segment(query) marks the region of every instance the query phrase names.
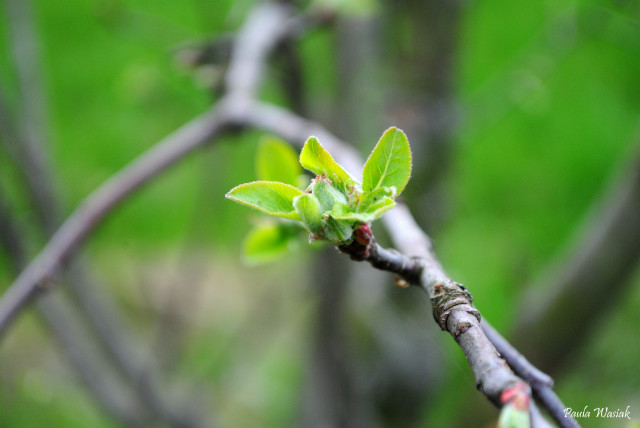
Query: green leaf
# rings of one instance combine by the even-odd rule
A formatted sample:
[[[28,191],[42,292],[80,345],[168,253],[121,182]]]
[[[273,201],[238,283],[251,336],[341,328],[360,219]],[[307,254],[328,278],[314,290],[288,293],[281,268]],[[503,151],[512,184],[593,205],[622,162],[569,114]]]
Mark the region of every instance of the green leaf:
[[[245,258],[248,263],[255,264],[270,262],[276,258],[285,254],[298,243],[296,229],[291,225],[278,223],[276,224],[266,224],[255,227],[247,236],[244,241],[243,250]]]
[[[518,409],[517,407],[510,404],[507,404],[502,407],[499,418],[498,423],[498,428],[530,428],[531,426],[529,412],[525,410]]]
[[[411,153],[408,140],[404,132],[395,127],[391,127],[382,136],[366,162],[363,172],[363,190],[366,192],[372,191],[382,187],[396,187],[398,196],[403,191],[409,179],[411,172]]]
[[[297,220],[301,220],[293,206],[293,199],[297,196],[302,194],[302,191],[290,185],[278,182],[262,181],[257,181],[237,186],[226,194],[225,197],[232,200],[259,210],[265,213],[279,217]]]
[[[311,191],[320,204],[323,211],[331,211],[336,203],[347,203],[347,197],[331,184],[324,179],[315,179],[311,187]]]
[[[332,217],[329,217],[326,222],[326,226],[323,232],[324,238],[329,241],[335,244],[340,244],[349,239],[350,239],[353,233],[353,222],[349,221],[339,220]]]
[[[348,220],[361,223],[369,223],[381,217],[384,213],[393,208],[396,204],[393,199],[386,197],[369,207],[368,211],[362,212],[354,212],[347,206],[343,204],[337,204],[329,215],[332,217],[339,220]]]
[[[318,175],[324,174],[332,181],[336,183],[347,183],[353,181],[352,177],[335,161],[329,153],[318,141],[315,137],[310,137],[305,143],[301,152],[300,159],[300,164],[306,169]]]
[[[364,212],[356,212],[351,209],[348,205],[344,204],[336,204],[333,210],[328,214],[333,218],[339,220],[345,220],[362,223],[369,223],[374,219],[372,214]]]
[[[318,233],[324,228],[324,217],[319,201],[311,194],[305,193],[293,199],[293,205],[295,208],[306,228],[312,233]]]
[[[263,137],[260,141],[256,155],[256,172],[258,180],[283,182],[297,187],[299,183],[299,177],[303,172],[298,161],[298,156],[295,150],[288,144],[274,137]]]
[[[371,206],[383,200],[385,197],[393,199],[396,193],[395,188],[385,187],[380,187],[370,192],[366,192],[362,195],[361,195],[357,210],[361,212],[367,212]]]
[[[391,209],[396,206],[396,202],[392,198],[386,197],[372,205],[367,209],[367,213],[372,214],[373,216],[373,221],[379,218],[385,213]]]

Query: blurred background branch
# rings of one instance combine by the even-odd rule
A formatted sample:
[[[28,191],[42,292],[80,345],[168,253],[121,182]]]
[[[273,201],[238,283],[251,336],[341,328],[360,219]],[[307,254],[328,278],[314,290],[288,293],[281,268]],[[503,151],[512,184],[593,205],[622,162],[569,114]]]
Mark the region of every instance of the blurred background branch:
[[[367,152],[381,130],[394,123],[405,129],[416,146],[413,165],[419,165],[406,199],[434,237],[441,257],[453,276],[471,284],[481,310],[504,332],[519,313],[510,303],[524,291],[517,287],[542,270],[602,189],[604,180],[631,150],[639,106],[637,95],[638,10],[629,5],[545,5],[533,3],[527,15],[502,3],[499,23],[492,22],[492,5],[405,1],[401,5],[373,4],[358,10],[315,2],[297,13],[294,5],[242,4],[195,5],[192,17],[183,6],[147,6],[101,0],[87,7],[36,5],[37,24],[45,36],[45,63],[27,69],[27,74],[38,73],[53,85],[51,164],[46,160],[47,108],[31,156],[26,149],[9,149],[16,165],[32,163],[34,172],[25,176],[5,158],[0,161],[7,215],[17,227],[4,227],[0,277],[9,281],[19,229],[31,252],[44,237],[42,221],[49,234],[58,226],[59,214],[35,221],[32,213],[53,197],[52,213],[66,212],[46,168],[59,172],[65,196],[74,203],[158,138],[207,108],[211,96],[171,69],[164,55],[148,55],[177,45],[204,46],[199,40],[221,39],[222,76],[235,67],[231,61],[242,42],[256,53],[235,77],[251,74],[251,86],[232,91],[240,96],[220,99],[229,83],[213,92],[233,129],[247,120],[261,128],[275,130],[288,113],[274,105],[282,104],[318,122],[299,121],[282,136],[289,139],[308,131],[331,143],[334,138],[315,125],[322,123]],[[218,145],[155,181],[108,220],[92,238],[83,264],[98,272],[110,287],[84,287],[86,272],[73,273],[78,285],[67,305],[84,298],[62,331],[96,344],[98,352],[82,352],[85,374],[97,369],[100,400],[123,425],[145,424],[150,413],[177,427],[210,417],[168,394],[166,411],[187,416],[181,421],[148,402],[131,413],[131,403],[143,403],[145,392],[135,376],[155,376],[135,362],[156,352],[174,382],[187,384],[224,425],[314,425],[321,419],[331,426],[450,425],[488,424],[497,417],[469,388],[470,372],[424,314],[425,297],[410,290],[400,292],[349,263],[335,281],[314,286],[304,256],[273,267],[243,268],[235,262],[246,218],[217,197],[239,182],[253,180],[250,160],[259,134],[248,132],[215,134],[234,145]],[[514,337],[537,337],[526,355],[556,376],[559,392],[574,409],[599,400],[612,407],[638,403],[632,362],[640,352],[637,342],[627,342],[627,353],[609,355],[638,308],[633,245],[615,245],[622,255],[602,264],[588,262],[597,248],[638,216],[628,210],[628,217],[600,214],[585,231],[577,252],[571,252],[557,274],[530,287]],[[0,407],[6,420],[34,420],[19,411],[23,402],[56,419],[43,403],[52,403],[42,373],[56,373],[27,358],[30,343],[38,343],[26,316],[4,345],[3,397],[11,396],[13,405]],[[579,311],[562,320],[573,351],[547,360],[545,350],[564,351],[564,342],[547,347],[556,330],[534,326],[559,317],[555,304],[577,293],[566,277],[579,278],[593,269],[621,287],[607,310],[585,295]],[[10,71],[24,59],[9,59],[6,40],[0,38],[0,69],[9,113],[0,115],[3,142],[16,141],[6,123],[23,119],[19,80]],[[124,317],[133,337],[154,337],[130,358],[116,352],[123,324]],[[632,204],[632,189],[604,201],[601,213]],[[85,408],[80,426],[110,424]],[[252,20],[265,38],[241,40]],[[338,150],[350,170],[357,163],[354,151]],[[54,408],[69,415],[79,408],[58,400]],[[160,169],[164,160],[191,150],[184,148],[155,158]],[[282,275],[302,284],[303,292],[283,284]],[[98,307],[113,293],[116,306]],[[586,316],[593,327],[575,329]],[[263,62],[265,51],[273,51],[273,61]],[[70,416],[61,416],[65,426],[75,424]],[[246,104],[257,95],[267,103]],[[196,77],[205,76],[205,67],[195,68]],[[456,412],[462,400],[469,411]],[[80,349],[71,341],[63,349]],[[249,117],[239,114],[249,105]]]
[[[194,415],[185,413],[169,404],[152,372],[153,362],[143,365],[133,350],[130,338],[126,337],[128,331],[111,298],[97,287],[84,266],[83,260],[74,262],[64,275],[72,301],[59,293],[44,297],[36,304],[63,352],[106,412],[125,425],[143,426],[163,418],[170,426],[204,426],[194,420]],[[46,147],[47,111],[36,37],[29,1],[6,0],[6,4],[12,28],[12,43],[21,98],[17,119],[13,119],[4,100],[0,98],[0,111],[1,139],[7,152],[12,154],[16,168],[24,182],[25,191],[37,216],[39,235],[47,238],[53,235],[60,224],[61,210],[57,198]],[[26,233],[11,216],[11,211],[2,205],[3,237],[6,254],[11,258],[16,275],[26,266],[30,251]],[[114,372],[124,375],[125,385],[116,386]],[[96,345],[105,352],[97,354]]]
[[[552,271],[540,280],[544,287],[534,286],[523,296],[519,320],[515,327],[513,334],[522,350],[547,371],[555,373],[572,360],[594,328],[615,306],[624,295],[627,288],[633,285],[632,278],[640,260],[640,155],[635,154],[622,173],[617,173],[615,179],[579,230],[578,235],[562,260],[557,262]]]

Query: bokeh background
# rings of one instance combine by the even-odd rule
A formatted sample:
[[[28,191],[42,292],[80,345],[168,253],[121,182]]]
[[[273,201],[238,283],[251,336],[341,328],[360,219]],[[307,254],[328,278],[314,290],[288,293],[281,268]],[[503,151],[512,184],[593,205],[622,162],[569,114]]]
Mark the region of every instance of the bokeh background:
[[[529,339],[516,335],[532,289],[542,291],[556,283],[565,263],[597,227],[597,213],[606,208],[606,198],[638,164],[640,93],[640,2],[624,0],[439,1],[439,0],[296,2],[301,11],[324,7],[336,18],[302,36],[286,54],[275,56],[266,72],[262,99],[299,110],[368,153],[386,127],[396,124],[407,132],[414,151],[414,173],[404,198],[428,233],[447,272],[470,289],[482,314],[518,345]],[[81,263],[104,300],[119,313],[132,357],[145,372],[153,372],[168,403],[212,426],[278,427],[289,426],[494,426],[498,413],[475,388],[472,374],[455,342],[436,328],[423,292],[394,288],[391,276],[349,261],[330,249],[310,249],[303,243],[289,256],[262,266],[244,263],[241,242],[259,215],[224,199],[224,194],[235,185],[255,179],[254,152],[262,134],[251,130],[224,138],[194,154],[146,186],[107,219],[82,250]],[[41,155],[47,164],[63,218],[96,187],[152,145],[220,99],[215,89],[226,68],[224,41],[232,37],[256,5],[256,1],[82,0],[25,2],[4,0],[0,9],[0,94],[4,128],[32,129],[44,143]],[[630,409],[636,421],[640,418],[640,338],[640,276],[635,253],[631,266],[611,288],[606,304],[588,309],[594,321],[571,333],[559,364],[546,362],[544,339],[527,357],[554,376],[559,396],[572,408]],[[69,358],[69,345],[55,339],[50,322],[33,308],[23,313],[0,344],[0,427],[112,427],[124,425],[96,397]],[[10,133],[3,132],[0,153],[0,198],[31,258],[46,240],[26,184],[31,173],[21,165]],[[93,378],[125,402],[141,388],[113,369],[113,363],[88,330],[78,337],[83,357],[102,359]],[[15,278],[15,252],[0,250],[0,284],[4,290]],[[212,62],[191,68],[184,60],[192,50],[214,43]],[[141,426],[181,426],[137,404],[146,418]],[[579,420],[585,426],[631,426],[633,421],[591,418]],[[301,69],[297,96],[289,96],[292,56]],[[53,294],[75,306],[63,280]],[[27,88],[21,83],[20,58],[27,58]],[[579,300],[562,308],[570,318]]]

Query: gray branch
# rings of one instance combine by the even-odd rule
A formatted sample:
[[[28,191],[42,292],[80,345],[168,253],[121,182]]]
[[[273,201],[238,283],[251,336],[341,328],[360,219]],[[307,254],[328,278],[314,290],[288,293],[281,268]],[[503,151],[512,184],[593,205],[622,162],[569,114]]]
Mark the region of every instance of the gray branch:
[[[46,321],[62,352],[66,355],[85,387],[95,396],[100,407],[109,415],[123,425],[141,427],[145,425],[140,413],[136,407],[131,405],[134,401],[130,393],[112,380],[113,376],[104,364],[87,344],[90,340],[87,335],[86,329],[82,328],[82,323],[74,317],[74,309],[58,296],[47,296],[35,302],[39,313]],[[27,262],[27,249],[20,231],[20,227],[12,216],[0,193],[0,247],[4,249],[14,271],[19,272]]]
[[[190,412],[185,412],[165,398],[152,369],[144,367],[132,351],[132,347],[125,336],[129,330],[123,323],[112,300],[96,286],[81,263],[76,262],[66,273],[65,278],[77,305],[61,296],[46,297],[37,302],[37,307],[63,351],[102,407],[120,421],[127,421],[123,416],[124,410],[109,401],[111,397],[96,385],[105,370],[97,371],[96,361],[102,359],[93,352],[82,352],[82,346],[97,341],[110,359],[103,364],[111,363],[132,388],[140,404],[129,409],[141,415],[147,412],[164,419],[172,426],[205,426]],[[47,238],[54,234],[61,221],[61,210],[47,156],[46,143],[46,125],[47,115],[45,91],[43,87],[37,42],[30,2],[22,0],[5,0],[12,32],[11,42],[21,96],[17,119],[12,118],[8,107],[0,100],[0,135],[8,151],[13,155],[31,200],[43,233]],[[26,264],[27,247],[24,234],[15,232],[15,236],[21,248],[8,254],[18,273]],[[93,335],[89,334],[85,325],[93,329]],[[133,423],[135,418],[129,417],[129,423]],[[137,400],[125,399],[125,403]]]
[[[18,277],[0,299],[0,338],[19,311],[31,300],[38,291],[51,285],[62,266],[77,248],[111,211],[115,209],[122,201],[154,177],[193,151],[231,127],[240,124],[239,119],[256,93],[268,52],[254,49],[256,44],[266,51],[277,45],[277,40],[289,34],[287,22],[294,26],[300,23],[289,16],[289,9],[286,5],[266,3],[256,9],[266,17],[258,20],[258,11],[249,19],[254,25],[244,25],[233,49],[234,58],[229,68],[227,86],[229,93],[215,108],[193,120],[162,140],[91,193],[61,226],[41,252]],[[240,66],[235,64],[242,64],[243,71],[239,74]]]
[[[188,123],[164,139],[102,185],[83,202],[62,225],[40,253],[17,278],[0,300],[0,336],[4,333],[21,308],[30,301],[39,290],[49,287],[64,263],[74,251],[111,211],[115,209],[123,200],[151,179],[189,153],[223,131],[228,122],[219,110],[215,109]]]
[[[580,230],[581,234],[575,242],[568,258],[560,262],[548,276],[541,278],[544,287],[534,287],[524,296],[519,313],[522,315],[513,332],[514,340],[522,350],[547,371],[554,372],[571,357],[572,353],[587,336],[599,318],[605,315],[625,288],[631,285],[631,277],[636,270],[640,259],[640,172],[640,153],[638,153],[620,178],[616,180],[597,206],[595,213]]]
[[[124,335],[127,331],[110,298],[95,285],[82,265],[76,261],[63,277],[78,304],[80,311],[76,310],[69,302],[61,298],[48,297],[38,301],[37,308],[64,352],[83,379],[90,378],[95,369],[87,370],[91,366],[92,353],[72,353],[79,347],[69,342],[75,341],[88,341],[87,337],[62,333],[78,331],[81,325],[88,324],[94,331],[98,340],[118,370],[133,386],[143,406],[168,420],[175,426],[195,426],[204,424],[192,422],[192,417],[176,409],[163,398],[157,381],[151,370],[143,369],[131,351],[131,347]],[[8,150],[14,149],[18,154],[16,158],[20,171],[25,178],[27,193],[32,196],[32,202],[37,212],[44,234],[48,236],[54,232],[58,223],[58,205],[50,180],[44,170],[39,170],[38,174],[31,174],[45,157],[33,157],[32,155],[45,150],[41,147],[38,151],[32,144],[27,151],[26,138],[13,126],[9,113],[0,99],[0,123],[2,127],[0,135]],[[7,224],[14,224],[9,228],[13,234],[5,236],[14,240],[6,242],[5,247],[17,273],[26,265],[27,252],[24,233],[17,233],[19,228],[16,222],[8,221],[3,228],[8,229]],[[122,420],[122,413],[117,406],[109,404],[107,395],[90,383],[84,382],[93,393],[101,406],[118,420]],[[75,316],[65,315],[77,311]],[[60,325],[51,325],[52,322]]]
[[[13,319],[40,287],[44,285],[106,216],[128,196],[152,178],[207,141],[233,125],[255,127],[267,130],[300,145],[310,135],[316,135],[346,168],[358,172],[361,168],[361,161],[355,152],[322,127],[275,106],[255,102],[259,80],[266,56],[254,51],[254,57],[244,63],[242,73],[234,76],[232,64],[227,83],[228,94],[213,110],[176,131],[93,192],[67,220],[39,255],[17,279],[0,301],[0,334],[5,331]],[[465,288],[448,277],[433,252],[429,238],[418,226],[406,206],[400,205],[385,215],[385,223],[397,248],[406,255],[420,258],[422,269],[418,283],[430,296],[434,316],[441,327],[452,335],[463,351],[474,373],[479,388],[497,407],[503,404],[500,399],[501,393],[521,384],[522,380],[515,375],[499,354],[480,326],[480,313],[473,307],[471,294]],[[258,34],[261,39],[276,39],[281,30],[278,25],[266,25],[271,34]],[[240,55],[250,48],[248,41],[240,37],[233,55]],[[277,43],[260,44],[266,51]],[[271,24],[286,16],[278,14]]]
[[[562,403],[553,390],[553,379],[533,365],[520,353],[485,320],[482,320],[482,327],[485,332],[501,355],[515,372],[529,383],[532,388],[535,397],[558,423],[562,428],[576,428],[580,426],[572,416],[565,416],[564,411],[566,407]]]
[[[1,112],[0,135],[7,144],[12,141],[21,143],[11,147],[13,157],[25,166],[27,170],[22,170],[23,178],[30,188],[30,196],[40,218],[46,225],[48,233],[53,233],[59,224],[51,220],[59,216],[59,207],[53,197],[54,193],[49,168],[42,142],[47,128],[46,98],[40,73],[41,67],[38,54],[39,50],[33,20],[30,1],[21,0],[5,0],[11,35],[10,39],[21,98],[16,130],[12,131],[13,126],[5,122],[10,119],[9,108],[4,105],[0,106]]]
[[[400,204],[386,214],[383,219],[395,245],[406,258],[404,262],[396,260],[397,253],[390,253],[394,256],[385,263],[397,267],[390,270],[400,272],[397,268],[402,269],[419,259],[422,267],[419,284],[427,292],[431,299],[434,317],[442,329],[450,333],[462,349],[474,373],[478,387],[493,403],[500,407],[500,394],[521,381],[504,362],[480,325],[480,313],[473,307],[471,295],[463,285],[455,282],[446,275],[432,248],[431,240],[420,228],[405,205]],[[255,103],[245,116],[247,123],[273,133],[301,146],[309,135],[315,135],[343,166],[352,171],[360,171],[362,163],[358,160],[358,155],[345,143],[341,141],[320,125],[299,117],[284,109],[263,103]],[[545,393],[541,402],[546,409],[565,407],[560,400],[549,395],[546,390],[541,390]],[[556,422],[563,427],[574,427],[575,421],[555,412]],[[408,282],[415,282],[415,274],[407,275]],[[385,254],[377,250],[377,254]]]

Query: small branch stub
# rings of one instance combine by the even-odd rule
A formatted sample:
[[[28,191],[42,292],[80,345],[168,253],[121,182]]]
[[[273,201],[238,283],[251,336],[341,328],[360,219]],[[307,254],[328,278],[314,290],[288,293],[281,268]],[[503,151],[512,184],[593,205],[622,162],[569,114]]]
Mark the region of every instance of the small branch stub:
[[[419,284],[420,280],[420,276],[423,268],[423,263],[421,259],[408,257],[395,250],[381,247],[375,240],[369,224],[364,224],[354,231],[354,238],[351,243],[338,246],[340,251],[349,255],[352,260],[359,261],[367,261],[374,267],[378,269],[394,273],[398,275],[395,281],[396,285],[403,288],[407,287],[411,284]]]
[[[400,288],[406,288],[412,285],[403,278],[397,275],[394,281],[394,285]]]

